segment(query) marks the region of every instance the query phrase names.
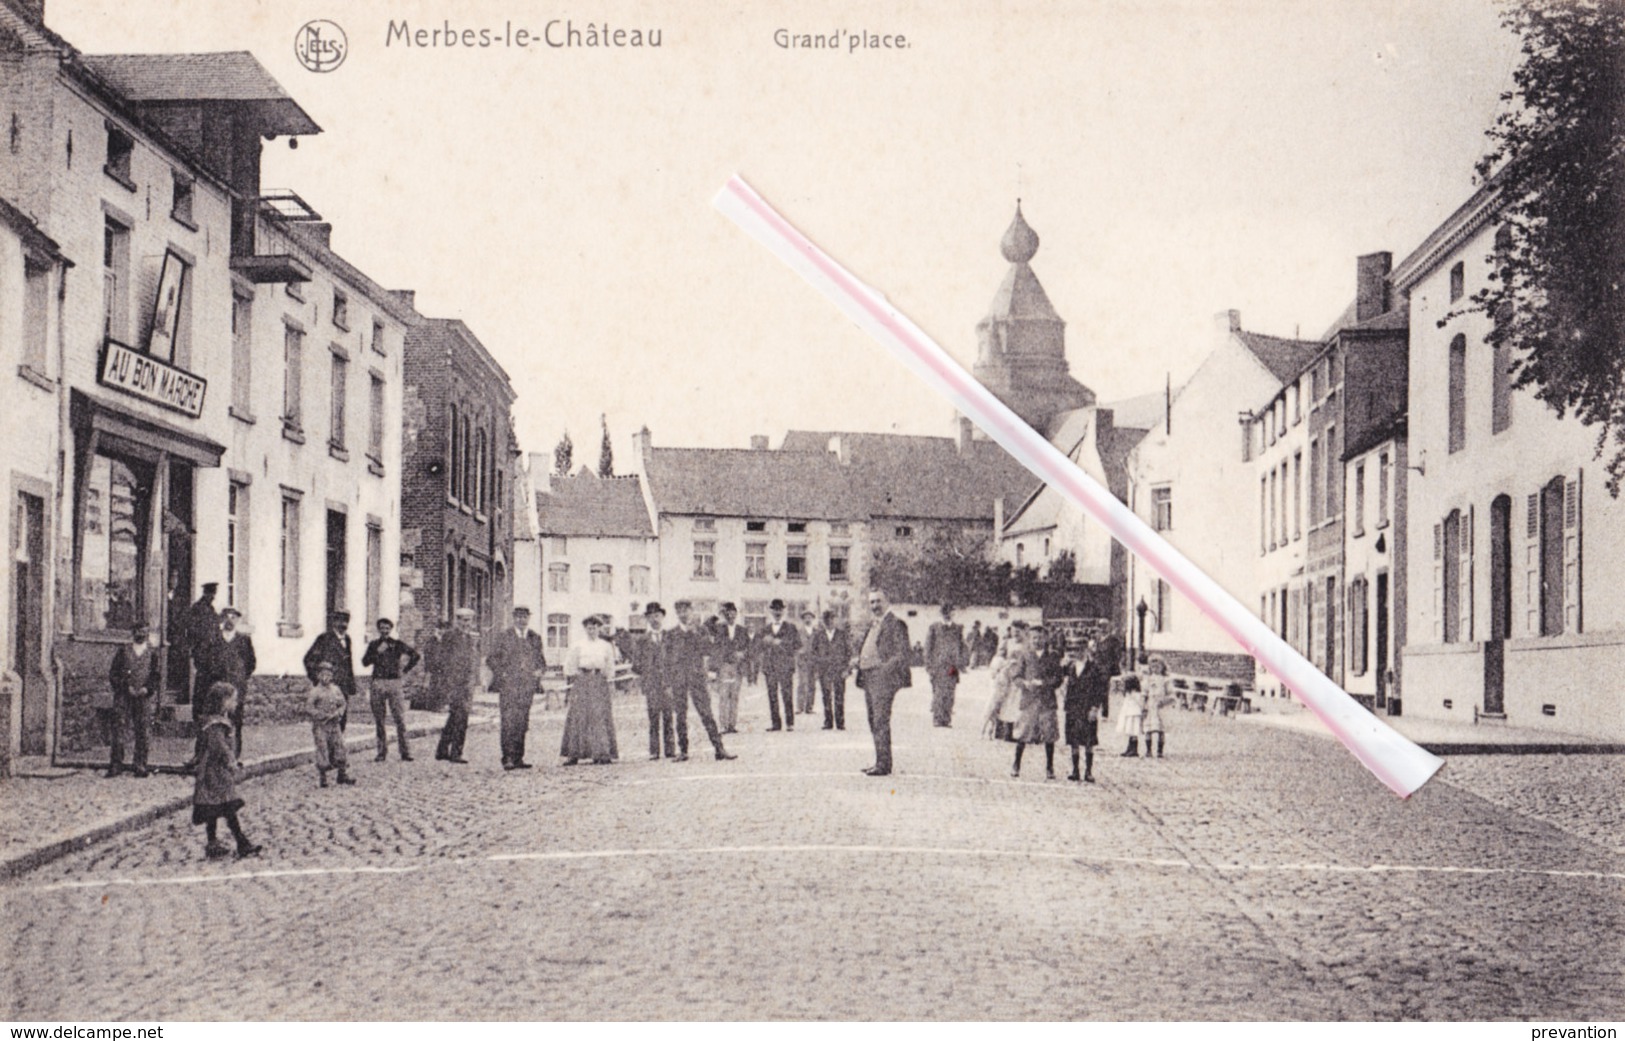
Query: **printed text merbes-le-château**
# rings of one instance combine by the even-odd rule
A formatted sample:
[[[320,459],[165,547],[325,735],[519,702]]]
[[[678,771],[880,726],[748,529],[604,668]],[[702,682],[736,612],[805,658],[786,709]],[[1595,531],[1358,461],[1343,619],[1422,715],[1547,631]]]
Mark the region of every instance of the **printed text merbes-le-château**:
[[[506,21],[499,27],[456,27],[448,19],[435,28],[412,27],[408,20],[390,20],[387,27],[385,45],[420,49],[555,48],[657,48],[662,46],[662,29],[613,27],[608,23],[576,23],[569,19],[551,19],[540,30]]]

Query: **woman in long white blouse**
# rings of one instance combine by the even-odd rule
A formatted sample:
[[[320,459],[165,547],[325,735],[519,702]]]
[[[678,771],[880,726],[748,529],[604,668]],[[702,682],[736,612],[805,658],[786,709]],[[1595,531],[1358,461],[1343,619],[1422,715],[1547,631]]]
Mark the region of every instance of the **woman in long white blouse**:
[[[605,765],[618,757],[613,720],[611,693],[617,654],[613,644],[601,638],[602,621],[597,615],[582,620],[587,639],[568,650],[563,671],[569,682],[569,700],[561,748],[566,765],[574,765],[584,758]]]

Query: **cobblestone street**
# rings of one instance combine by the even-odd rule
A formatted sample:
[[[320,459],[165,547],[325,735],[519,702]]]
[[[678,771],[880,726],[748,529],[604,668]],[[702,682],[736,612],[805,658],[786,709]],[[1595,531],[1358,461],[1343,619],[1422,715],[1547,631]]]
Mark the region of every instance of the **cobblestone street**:
[[[201,831],[176,814],[19,877],[4,887],[6,1017],[14,1019],[457,1019],[1593,1019],[1625,1016],[1625,860],[1618,835],[1619,756],[1497,757],[1458,761],[1406,803],[1394,798],[1333,741],[1174,712],[1165,761],[1123,760],[1115,735],[1102,750],[1095,786],[1044,780],[1042,749],[1030,749],[1020,779],[1009,778],[1011,746],[978,738],[987,673],[966,680],[952,730],[931,728],[923,677],[897,701],[895,776],[874,780],[858,773],[872,758],[859,691],[843,733],[804,716],[794,733],[767,733],[760,690],[746,700],[733,763],[714,763],[695,722],[692,762],[647,762],[642,703],[619,698],[620,765],[559,767],[560,714],[535,715],[529,772],[502,772],[492,726],[470,734],[470,765],[357,758],[358,787],[318,789],[312,770],[297,769],[244,784],[244,825],[266,854],[241,863],[203,861]],[[1590,805],[1616,815],[1587,828]]]

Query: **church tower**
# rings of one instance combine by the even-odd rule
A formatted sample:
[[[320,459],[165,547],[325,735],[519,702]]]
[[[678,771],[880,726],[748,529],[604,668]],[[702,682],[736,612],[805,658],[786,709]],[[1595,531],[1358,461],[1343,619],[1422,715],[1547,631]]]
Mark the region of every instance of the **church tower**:
[[[1048,435],[1051,421],[1061,412],[1095,405],[1095,393],[1071,377],[1065,353],[1065,324],[1051,304],[1029,264],[1039,247],[1039,238],[1023,217],[1018,199],[1015,216],[1000,242],[1001,253],[1010,266],[987,314],[977,325],[978,355],[972,373],[990,391],[1042,434]]]

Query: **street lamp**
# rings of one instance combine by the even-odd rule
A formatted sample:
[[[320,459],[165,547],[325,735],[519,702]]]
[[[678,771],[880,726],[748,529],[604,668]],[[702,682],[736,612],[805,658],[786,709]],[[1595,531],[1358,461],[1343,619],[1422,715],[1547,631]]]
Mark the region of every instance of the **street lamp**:
[[[1145,664],[1149,657],[1146,648],[1146,617],[1150,609],[1143,595],[1142,595],[1135,609],[1138,619],[1138,664]]]

